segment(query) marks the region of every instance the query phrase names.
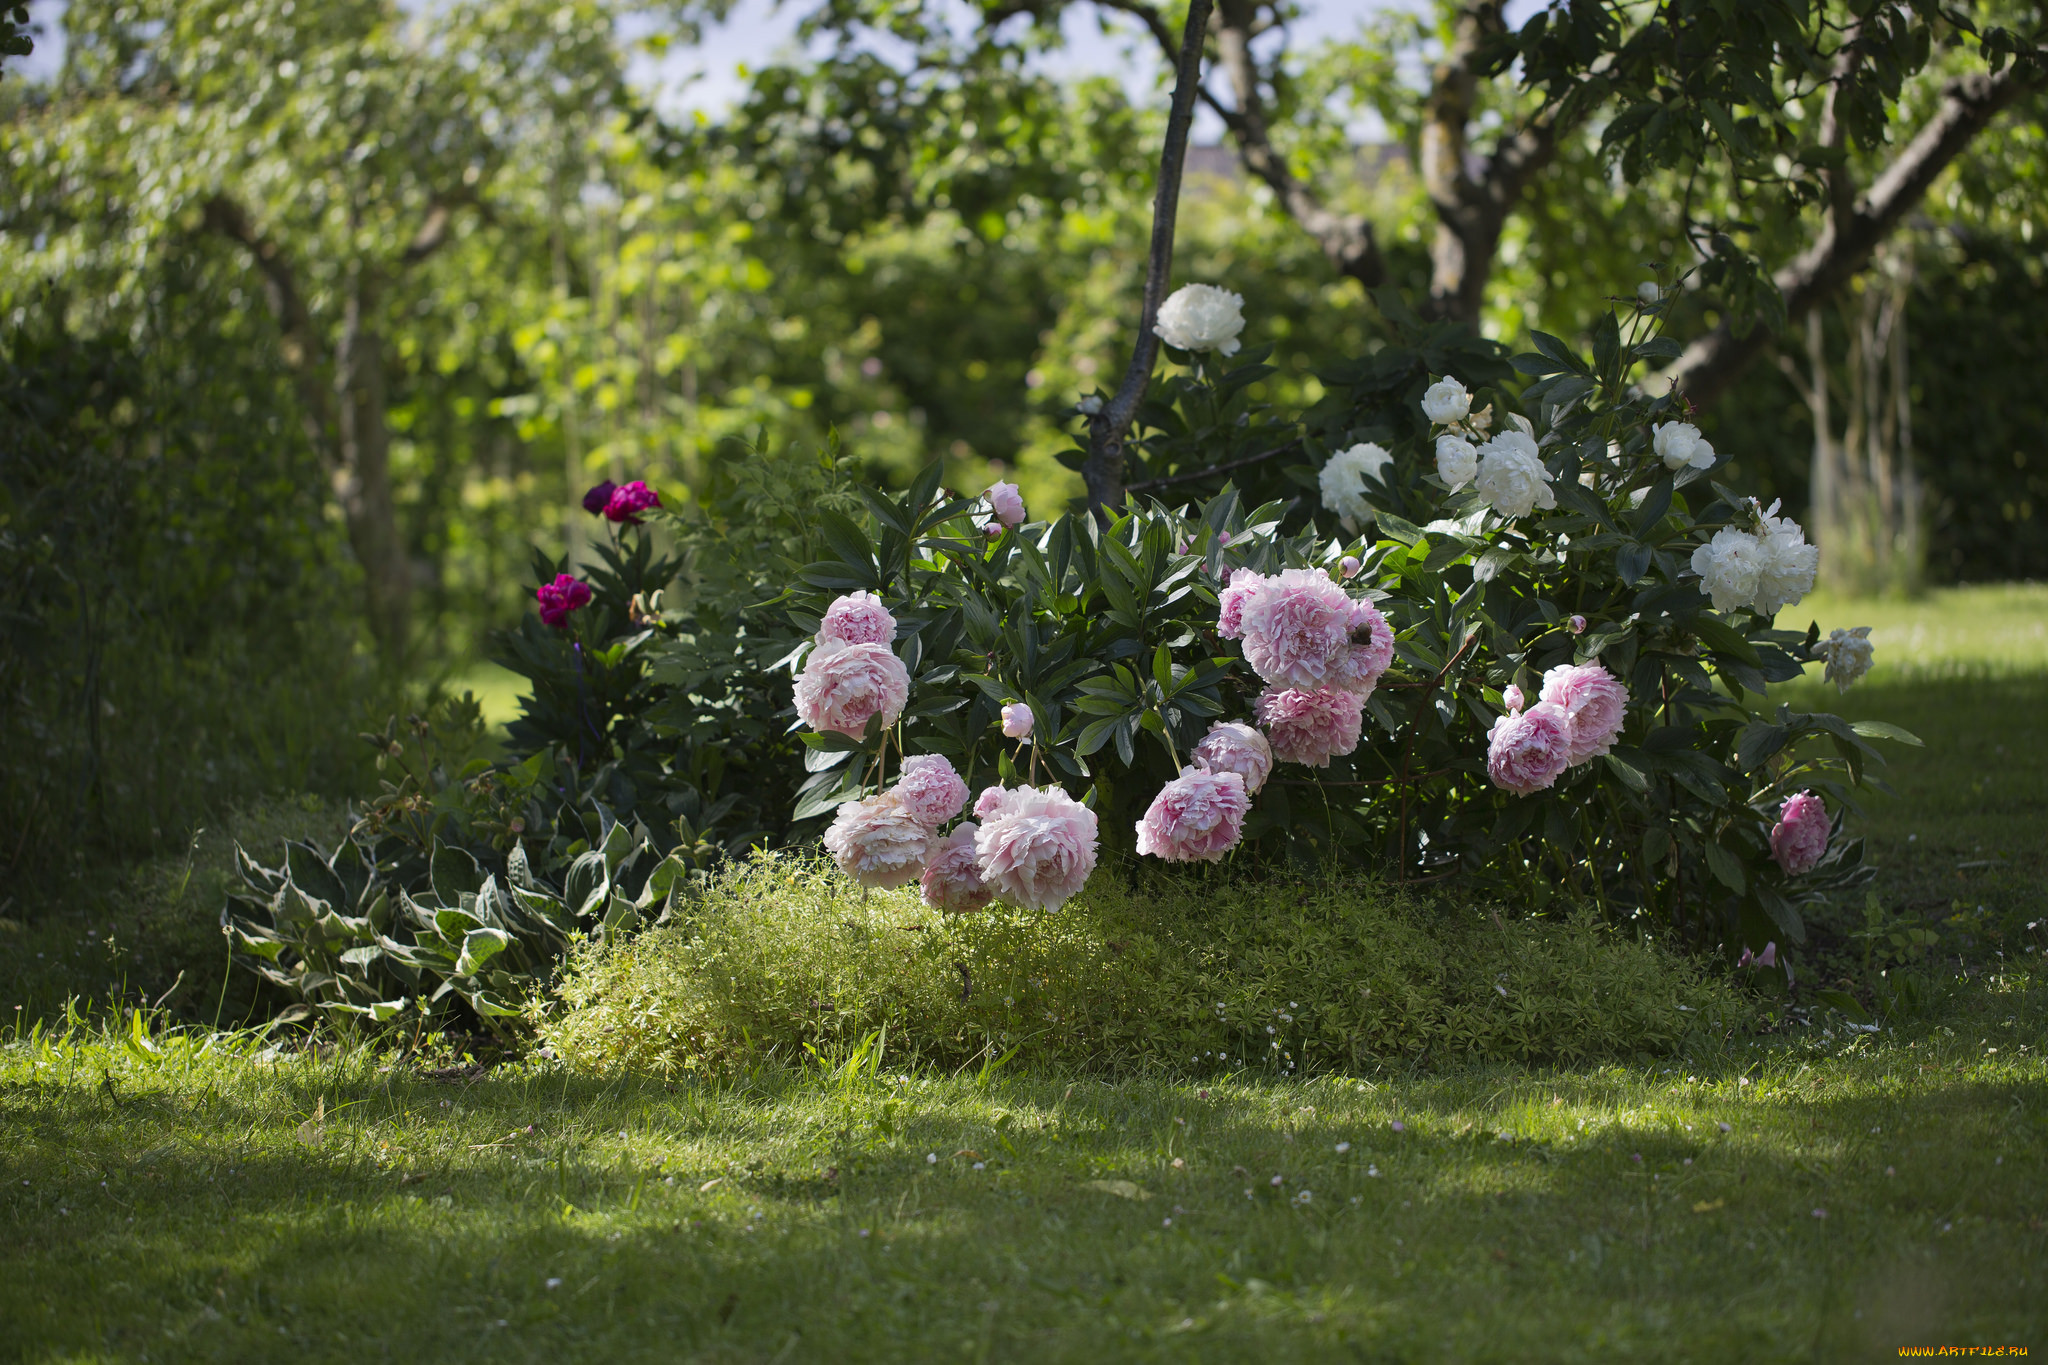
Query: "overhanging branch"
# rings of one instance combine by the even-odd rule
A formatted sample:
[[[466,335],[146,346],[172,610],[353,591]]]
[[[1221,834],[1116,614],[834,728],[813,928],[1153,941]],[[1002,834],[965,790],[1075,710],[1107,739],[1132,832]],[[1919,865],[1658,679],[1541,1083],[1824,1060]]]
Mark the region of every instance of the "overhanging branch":
[[[1212,0],[1192,0],[1178,56],[1176,81],[1162,156],[1140,323],[1130,365],[1116,393],[1090,423],[1090,451],[1082,470],[1090,510],[1111,510],[1124,499],[1125,438],[1149,382],[1160,343],[1154,328],[1170,274],[1179,196],[1196,91],[1200,83],[1204,36]]]

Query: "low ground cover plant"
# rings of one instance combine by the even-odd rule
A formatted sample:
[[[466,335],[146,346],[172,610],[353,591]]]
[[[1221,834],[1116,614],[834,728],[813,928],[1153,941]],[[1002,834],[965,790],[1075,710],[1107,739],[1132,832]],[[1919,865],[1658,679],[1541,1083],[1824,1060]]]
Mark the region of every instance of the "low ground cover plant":
[[[998,907],[973,917],[936,914],[909,890],[869,892],[850,887],[827,861],[798,855],[762,855],[729,868],[679,902],[667,925],[575,954],[552,1000],[536,1005],[540,1038],[565,1060],[600,1072],[731,1073],[777,1058],[792,1063],[874,1042],[922,1065],[1027,1064],[1121,1072],[1286,1074],[1509,1060],[1575,1061],[1657,1055],[1743,1030],[1753,1008],[1737,990],[1686,958],[1613,932],[1594,917],[1513,920],[1393,892],[1364,878],[1203,875],[1100,876],[1058,916]]]

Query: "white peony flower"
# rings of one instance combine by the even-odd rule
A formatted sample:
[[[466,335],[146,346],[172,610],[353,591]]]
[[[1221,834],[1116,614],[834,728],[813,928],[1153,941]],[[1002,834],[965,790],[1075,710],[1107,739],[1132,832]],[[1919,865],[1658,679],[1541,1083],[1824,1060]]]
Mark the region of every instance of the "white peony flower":
[[[1691,558],[1691,569],[1699,575],[1717,611],[1728,612],[1750,602],[1756,594],[1764,559],[1763,544],[1757,536],[1735,527],[1726,527],[1716,533],[1710,542],[1697,548]]]
[[[1471,396],[1462,383],[1454,377],[1448,376],[1428,386],[1421,403],[1425,416],[1434,424],[1446,424],[1464,419],[1470,411]]]
[[[1680,422],[1666,422],[1654,427],[1653,448],[1668,469],[1675,471],[1688,467],[1706,469],[1712,466],[1716,457],[1713,448],[1694,424]]]
[[[1763,516],[1759,536],[1762,552],[1755,603],[1757,611],[1765,615],[1774,615],[1784,607],[1796,603],[1814,588],[1820,549],[1806,543],[1803,530],[1793,519],[1774,516],[1780,504],[1775,502]]]
[[[1453,492],[1474,480],[1478,469],[1478,451],[1471,441],[1454,434],[1445,434],[1438,437],[1436,443],[1436,471]]]
[[[1354,524],[1370,520],[1373,516],[1373,508],[1366,498],[1365,477],[1369,475],[1384,484],[1392,465],[1391,453],[1377,444],[1361,443],[1333,454],[1322,469],[1318,480],[1323,506]]]
[[[1102,411],[1104,405],[1102,397],[1096,394],[1090,394],[1079,399],[1076,405],[1077,409],[1081,414],[1091,416],[1098,414]]]
[[[1636,296],[1640,303],[1647,305],[1655,304],[1661,298],[1661,291],[1659,285],[1653,281],[1642,281],[1636,288]]]
[[[1512,518],[1525,515],[1535,508],[1551,509],[1557,505],[1550,485],[1551,475],[1542,464],[1535,439],[1524,431],[1510,429],[1494,437],[1478,448],[1479,463],[1474,483],[1482,498],[1503,517]]]
[[[1241,348],[1237,338],[1244,326],[1241,295],[1207,284],[1191,284],[1182,287],[1167,298],[1160,308],[1154,331],[1169,346],[1188,351],[1215,350],[1225,357],[1234,354]]]
[[[1822,647],[1825,663],[1824,680],[1836,682],[1839,691],[1844,692],[1868,673],[1873,665],[1874,646],[1869,642],[1870,626],[1860,626],[1848,630],[1834,629]]]

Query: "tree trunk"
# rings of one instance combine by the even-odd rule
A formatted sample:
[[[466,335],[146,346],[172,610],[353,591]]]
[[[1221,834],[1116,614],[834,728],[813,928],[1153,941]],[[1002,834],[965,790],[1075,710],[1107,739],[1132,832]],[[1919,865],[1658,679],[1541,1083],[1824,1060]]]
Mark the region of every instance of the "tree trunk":
[[[409,648],[411,571],[397,520],[390,477],[385,365],[382,342],[374,322],[375,284],[359,266],[351,271],[334,366],[337,432],[334,486],[353,551],[363,571],[369,623],[387,664],[403,663]]]

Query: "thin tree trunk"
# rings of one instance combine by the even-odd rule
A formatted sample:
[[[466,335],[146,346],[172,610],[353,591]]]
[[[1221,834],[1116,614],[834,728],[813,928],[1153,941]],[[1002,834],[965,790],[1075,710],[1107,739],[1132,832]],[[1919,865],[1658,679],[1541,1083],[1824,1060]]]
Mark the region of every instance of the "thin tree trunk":
[[[351,270],[335,358],[334,381],[339,451],[334,485],[353,549],[364,574],[371,628],[388,663],[402,663],[409,648],[411,570],[398,526],[390,476],[385,360],[381,338],[374,323],[376,282],[359,266]]]

